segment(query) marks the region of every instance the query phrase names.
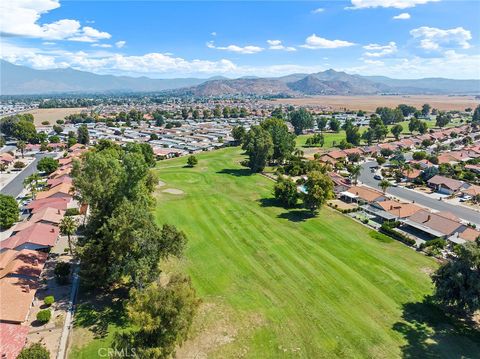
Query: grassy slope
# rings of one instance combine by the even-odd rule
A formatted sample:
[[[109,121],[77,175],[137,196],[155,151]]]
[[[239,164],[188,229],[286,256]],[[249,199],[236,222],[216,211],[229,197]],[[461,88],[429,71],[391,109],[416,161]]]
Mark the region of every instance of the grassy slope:
[[[372,238],[363,226],[327,208],[323,209],[317,218],[306,220],[301,209],[288,212],[271,204],[272,181],[258,175],[251,175],[237,164],[241,158],[237,149],[227,149],[201,155],[197,168],[184,168],[185,158],[160,163],[159,168],[160,178],[170,187],[182,189],[187,194],[180,196],[160,194],[157,216],[160,223],[173,223],[185,231],[190,239],[185,267],[192,277],[195,286],[205,302],[221,303],[234,312],[239,332],[234,342],[219,349],[215,356],[236,356],[247,348],[248,357],[277,357],[281,355],[315,358],[324,357],[399,357],[403,352],[417,355],[428,349],[447,356],[479,349],[465,338],[449,336],[448,342],[428,326],[437,320],[433,314],[426,319],[420,319],[416,316],[431,310],[428,305],[421,303],[424,296],[432,291],[427,272],[436,266],[433,261],[396,242],[383,242]],[[436,337],[438,344],[409,343],[405,338],[425,337],[427,331]],[[260,324],[253,327],[241,322],[253,316],[261,319]],[[422,323],[420,329],[411,323]]]
[[[190,354],[203,351],[216,358],[248,357],[255,358],[301,357],[305,358],[360,357],[380,358],[409,357],[475,357],[480,351],[480,341],[462,328],[451,324],[422,299],[432,291],[427,273],[437,266],[434,262],[399,243],[372,234],[365,227],[327,208],[322,209],[317,219],[307,219],[300,209],[289,211],[273,206],[270,200],[273,182],[259,175],[251,175],[237,164],[242,157],[237,149],[226,149],[200,155],[198,167],[184,168],[185,158],[162,162],[158,165],[160,178],[168,184],[165,188],[179,188],[186,192],[182,196],[159,193],[157,216],[159,223],[173,223],[186,232],[189,242],[185,260],[172,268],[188,271],[209,312],[201,310],[196,320]],[[126,326],[121,306],[106,305],[83,295],[76,316],[70,358],[97,358],[98,349],[109,346],[115,332]],[[195,341],[198,335],[204,342],[225,344],[204,347]]]

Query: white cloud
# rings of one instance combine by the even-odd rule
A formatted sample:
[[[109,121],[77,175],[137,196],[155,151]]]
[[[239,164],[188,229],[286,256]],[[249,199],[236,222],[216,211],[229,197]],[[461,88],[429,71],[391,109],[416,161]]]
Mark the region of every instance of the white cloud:
[[[480,61],[480,54],[470,55],[457,53],[453,50],[447,50],[442,56],[425,58],[415,56],[410,58],[390,59],[383,61],[383,65],[379,62],[372,64],[370,59],[363,60],[365,65],[346,68],[345,71],[366,75],[378,75],[389,76],[393,78],[414,78],[437,77],[463,79],[476,79],[480,78],[480,71],[478,64]]]
[[[269,45],[269,49],[272,50],[281,50],[289,52],[297,51],[295,47],[288,46],[284,46],[280,40],[267,40],[267,42]]]
[[[450,29],[442,29],[424,26],[411,30],[410,33],[414,38],[420,40],[420,47],[426,50],[441,50],[445,47],[460,47],[464,49],[470,48],[470,45],[468,41],[472,39],[471,32],[461,27]]]
[[[59,0],[8,0],[4,1],[0,1],[0,15],[1,33],[16,36],[39,38],[47,40],[67,40],[91,42],[95,42],[102,39],[106,39],[110,38],[110,34],[100,31],[88,26],[82,27],[79,21],[72,19],[63,19],[49,23],[37,24],[41,16],[51,11],[60,7]]]
[[[215,36],[218,34],[215,32],[211,32],[211,36]]]
[[[116,43],[115,41],[115,46],[118,48],[122,48],[126,45],[126,41],[117,41]]]
[[[347,7],[346,9],[356,9],[375,8],[379,7],[388,8],[392,8],[403,9],[415,7],[416,5],[420,5],[425,4],[431,2],[437,2],[441,0],[351,0],[351,7]]]
[[[355,45],[354,43],[342,40],[330,40],[320,37],[315,34],[313,34],[305,39],[305,44],[300,46],[302,47],[310,49],[330,49],[334,48],[347,47]]]
[[[371,44],[362,47],[366,50],[370,50],[366,52],[363,55],[367,57],[382,57],[393,54],[397,52],[397,47],[395,42],[389,42],[387,45]]]
[[[109,44],[102,44],[94,43],[90,46],[94,47],[103,48],[110,48],[113,46]]]
[[[408,13],[401,13],[401,14],[394,16],[393,19],[398,20],[407,20],[411,18],[411,15]]]
[[[319,8],[312,10],[313,15],[314,14],[318,14],[323,12],[326,10],[323,8]]]
[[[215,46],[214,42],[212,41],[211,41],[207,43],[207,47],[213,49],[222,50],[239,53],[244,54],[252,54],[260,52],[264,50],[263,48],[256,46],[252,45],[242,46],[235,45],[221,46]]]

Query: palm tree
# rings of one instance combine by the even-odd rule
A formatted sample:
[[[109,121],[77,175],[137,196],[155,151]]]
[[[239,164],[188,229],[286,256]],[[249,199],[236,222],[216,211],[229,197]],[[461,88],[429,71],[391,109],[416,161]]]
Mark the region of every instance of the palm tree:
[[[353,178],[353,182],[356,186],[358,178],[361,173],[362,169],[363,168],[359,165],[355,165],[350,168],[350,173],[352,180]]]
[[[73,220],[71,216],[65,216],[60,223],[59,227],[62,235],[66,235],[68,239],[68,242],[70,253],[73,257],[73,252],[71,240],[71,236],[76,232],[77,227],[77,223]]]
[[[23,159],[24,157],[24,152],[26,148],[26,143],[24,141],[20,140],[19,140],[16,145],[18,149],[19,150],[20,150],[22,157]]]
[[[387,188],[391,186],[390,182],[388,180],[384,179],[382,179],[378,184],[378,185],[382,190],[385,195]]]
[[[31,190],[33,199],[35,199],[36,195],[36,193],[38,190],[39,186],[39,182],[41,179],[41,177],[38,172],[36,172],[31,175],[25,178],[23,182],[24,185],[31,188],[29,189]]]

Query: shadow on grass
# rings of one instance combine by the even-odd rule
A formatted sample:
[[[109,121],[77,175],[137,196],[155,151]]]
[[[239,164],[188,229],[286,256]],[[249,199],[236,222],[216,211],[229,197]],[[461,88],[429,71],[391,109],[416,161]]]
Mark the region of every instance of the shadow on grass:
[[[250,169],[243,168],[241,169],[222,169],[222,170],[217,172],[217,173],[222,174],[226,174],[238,177],[247,176],[253,175]]]
[[[397,331],[406,339],[407,343],[401,349],[403,358],[476,358],[480,357],[480,331],[474,328],[473,325],[447,316],[440,308],[434,305],[430,297],[428,297],[422,302],[408,303],[403,306],[403,322],[398,322],[393,325],[393,330]]]
[[[124,327],[127,323],[127,319],[124,306],[123,304],[127,294],[123,291],[116,291],[107,293],[89,292],[83,293],[82,296],[83,297],[77,307],[75,315],[74,325],[77,326],[86,328],[93,332],[95,338],[104,338],[108,333],[108,325],[114,325],[118,327]]]
[[[272,198],[262,198],[257,201],[259,202],[261,207],[282,207],[279,201],[278,202],[275,198],[271,197]]]
[[[315,217],[316,215],[315,213],[309,210],[303,209],[294,209],[296,210],[291,210],[287,212],[282,213],[278,215],[278,218],[284,219],[288,219],[289,221],[296,222],[303,222],[307,220]]]

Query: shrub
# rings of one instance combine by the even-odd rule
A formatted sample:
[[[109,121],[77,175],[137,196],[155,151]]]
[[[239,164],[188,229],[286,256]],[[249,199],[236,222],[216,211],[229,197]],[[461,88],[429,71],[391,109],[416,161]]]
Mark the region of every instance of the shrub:
[[[79,215],[79,213],[80,213],[78,208],[68,208],[67,210],[66,208],[65,216],[72,216]]]
[[[44,304],[48,306],[51,306],[54,302],[55,300],[53,295],[49,295],[51,296],[46,296],[44,299]]]
[[[33,343],[29,346],[22,349],[17,358],[18,359],[50,359],[50,354],[43,344],[36,342],[37,343]]]
[[[51,317],[51,312],[49,309],[45,309],[38,312],[36,318],[39,322],[46,323],[47,323],[50,321]]]
[[[48,121],[42,121],[42,125],[48,125],[51,123]]]
[[[414,246],[416,244],[415,240],[412,239],[394,230],[391,225],[387,223],[383,223],[380,229],[380,232],[385,234],[406,244],[410,246]]]
[[[23,162],[21,161],[17,161],[15,162],[13,167],[16,169],[21,169],[25,167],[27,165]]]

